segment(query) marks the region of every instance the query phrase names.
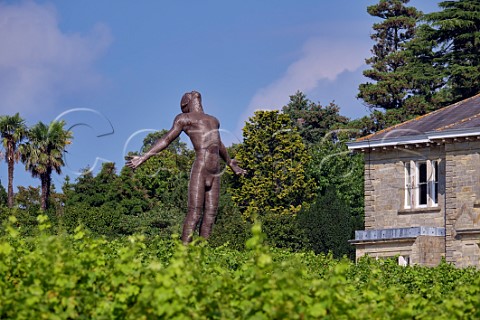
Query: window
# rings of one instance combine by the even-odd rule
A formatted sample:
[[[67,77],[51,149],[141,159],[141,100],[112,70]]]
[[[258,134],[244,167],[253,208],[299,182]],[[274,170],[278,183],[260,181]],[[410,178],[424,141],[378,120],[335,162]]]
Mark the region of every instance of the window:
[[[427,166],[427,162],[417,162],[416,179],[417,188],[416,197],[418,207],[423,206],[427,206],[428,194],[428,183]]]
[[[411,208],[434,207],[438,205],[438,160],[427,160],[425,161],[412,161],[404,163],[405,173],[405,193],[404,208]]]

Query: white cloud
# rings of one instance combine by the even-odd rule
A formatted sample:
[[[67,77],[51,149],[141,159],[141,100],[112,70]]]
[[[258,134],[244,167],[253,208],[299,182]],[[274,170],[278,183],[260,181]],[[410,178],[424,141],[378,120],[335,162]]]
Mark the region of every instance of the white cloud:
[[[10,5],[0,3],[0,114],[10,114],[16,112],[31,114],[40,112],[53,107],[58,98],[64,94],[95,87],[102,83],[102,76],[94,70],[93,63],[105,52],[111,41],[110,32],[106,26],[98,24],[86,35],[65,33],[60,30],[55,8],[49,4],[43,5],[32,2],[24,2]]]
[[[308,93],[315,90],[317,86],[322,80],[335,81],[338,75],[346,71],[354,71],[364,64],[365,57],[368,56],[368,44],[357,43],[355,44],[350,41],[349,43],[335,42],[324,39],[315,38],[308,41],[304,44],[300,57],[288,67],[284,75],[266,87],[258,90],[250,102],[247,110],[241,119],[241,123],[237,124],[239,128],[243,127],[245,119],[253,115],[254,111],[268,109],[279,109],[289,102],[289,96],[299,90],[308,95]]]

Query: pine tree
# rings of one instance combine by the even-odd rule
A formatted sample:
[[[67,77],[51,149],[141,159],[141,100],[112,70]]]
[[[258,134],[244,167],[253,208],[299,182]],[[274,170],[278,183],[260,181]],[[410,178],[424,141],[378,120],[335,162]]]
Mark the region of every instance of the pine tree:
[[[383,19],[382,23],[375,23],[373,26],[374,32],[370,37],[376,42],[372,50],[373,56],[365,60],[372,68],[364,71],[363,75],[374,81],[360,84],[357,98],[362,99],[370,107],[388,110],[393,109],[402,109],[411,89],[411,80],[407,72],[403,67],[407,64],[408,58],[408,53],[405,45],[415,37],[417,20],[421,17],[421,13],[413,7],[408,7],[404,6],[411,0],[381,0],[378,4],[367,7],[368,14]]]
[[[438,4],[443,10],[425,15],[424,19],[426,23],[421,30],[421,45],[426,46],[431,45],[431,50],[428,55],[423,55],[425,63],[432,66],[431,70],[437,81],[442,80],[443,89],[438,93],[434,92],[440,104],[447,105],[465,99],[480,92],[480,2],[476,0],[460,0],[456,1],[443,1]]]

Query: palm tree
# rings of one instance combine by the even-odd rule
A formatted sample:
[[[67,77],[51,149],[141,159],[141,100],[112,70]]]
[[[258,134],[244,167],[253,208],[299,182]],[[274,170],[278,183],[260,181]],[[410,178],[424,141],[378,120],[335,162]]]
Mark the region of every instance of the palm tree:
[[[14,202],[13,182],[14,170],[14,166],[15,162],[18,162],[20,156],[18,149],[19,144],[26,138],[27,128],[25,124],[25,120],[20,117],[18,112],[13,116],[7,116],[9,115],[0,116],[0,135],[2,139],[2,143],[5,149],[5,158],[8,168],[8,207],[12,209]]]
[[[20,149],[23,163],[25,163],[26,170],[30,171],[33,177],[39,177],[41,182],[41,209],[45,211],[48,207],[48,202],[50,194],[51,182],[51,175],[54,170],[59,174],[61,173],[61,168],[65,165],[63,157],[66,146],[71,143],[72,136],[72,132],[64,129],[65,121],[54,121],[47,125],[41,122],[30,128],[28,135],[28,142],[22,145]]]

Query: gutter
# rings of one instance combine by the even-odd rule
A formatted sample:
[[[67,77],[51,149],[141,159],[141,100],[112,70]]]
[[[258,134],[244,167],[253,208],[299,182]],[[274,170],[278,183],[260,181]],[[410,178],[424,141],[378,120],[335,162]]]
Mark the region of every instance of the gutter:
[[[475,136],[480,136],[480,130],[479,126],[474,128],[464,129],[455,129],[441,132],[435,131],[426,132],[425,134],[417,135],[411,135],[399,137],[373,140],[363,138],[364,140],[347,143],[348,150],[371,149],[369,148],[384,147],[405,145],[427,143],[433,142],[437,140],[468,137]]]

